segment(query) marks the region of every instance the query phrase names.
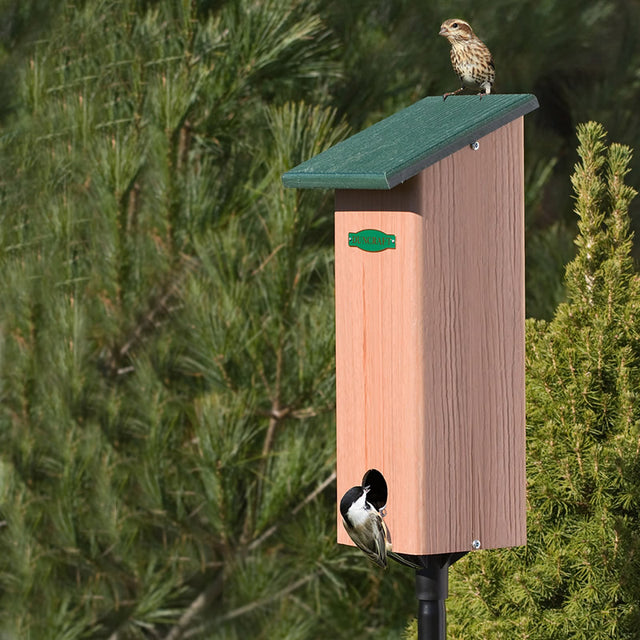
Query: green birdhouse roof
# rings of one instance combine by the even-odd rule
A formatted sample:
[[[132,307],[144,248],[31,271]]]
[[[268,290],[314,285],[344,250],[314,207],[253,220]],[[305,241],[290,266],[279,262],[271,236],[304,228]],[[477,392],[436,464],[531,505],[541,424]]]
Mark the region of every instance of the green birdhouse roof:
[[[441,96],[425,98],[356,134],[297,166],[284,174],[282,180],[285,187],[302,188],[365,189],[390,189],[419,173],[423,169],[534,109],[539,106],[536,97],[530,94],[491,94],[483,96],[452,96],[445,101]]]

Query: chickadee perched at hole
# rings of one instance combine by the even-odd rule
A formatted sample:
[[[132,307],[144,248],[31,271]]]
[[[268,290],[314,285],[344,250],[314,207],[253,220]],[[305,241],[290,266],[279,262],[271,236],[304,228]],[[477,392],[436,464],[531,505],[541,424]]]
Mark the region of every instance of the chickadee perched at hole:
[[[379,566],[386,568],[387,564],[387,555],[402,564],[415,568],[421,567],[392,552],[392,547],[389,529],[383,520],[381,513],[368,501],[367,496],[370,490],[369,486],[357,486],[348,490],[341,499],[340,508],[344,526],[352,541],[366,554],[369,559]]]
[[[367,495],[371,487],[356,486],[348,490],[340,501],[340,509],[345,529],[353,541],[374,563],[384,568],[387,566],[387,554],[391,549],[391,543],[388,529],[379,512],[367,499]]]

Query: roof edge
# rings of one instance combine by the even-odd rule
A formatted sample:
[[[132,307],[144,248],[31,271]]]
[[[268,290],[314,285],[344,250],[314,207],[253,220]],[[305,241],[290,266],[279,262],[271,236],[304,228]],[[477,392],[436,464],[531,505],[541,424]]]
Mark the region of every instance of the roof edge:
[[[288,188],[357,189],[390,190],[435,163],[514,120],[538,108],[539,102],[533,94],[491,94],[485,97],[463,96],[448,99],[453,103],[452,107],[439,96],[426,97],[357,133],[291,169],[282,175],[282,184]],[[427,136],[427,142],[414,144],[414,140],[424,140],[423,135]],[[441,123],[444,133],[440,134]]]
[[[461,134],[454,140],[432,152],[425,158],[414,162],[402,169],[387,176],[388,189],[391,189],[412,177],[429,166],[438,162],[444,158],[515,120],[538,108],[539,104],[537,98],[531,94],[530,100],[505,113],[498,116],[487,123],[479,126],[472,132],[465,132]]]

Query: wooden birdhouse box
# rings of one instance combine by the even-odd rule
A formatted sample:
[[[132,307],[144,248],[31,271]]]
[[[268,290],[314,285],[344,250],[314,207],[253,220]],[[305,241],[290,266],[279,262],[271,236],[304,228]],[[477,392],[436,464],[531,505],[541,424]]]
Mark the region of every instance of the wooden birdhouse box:
[[[382,472],[388,488],[385,520],[391,532],[394,551],[417,556],[521,545],[526,543],[524,324],[524,213],[523,116],[539,106],[533,95],[427,97],[290,170],[282,177],[285,187],[335,189],[335,258],[338,499],[371,468]],[[352,544],[339,520],[338,542]]]

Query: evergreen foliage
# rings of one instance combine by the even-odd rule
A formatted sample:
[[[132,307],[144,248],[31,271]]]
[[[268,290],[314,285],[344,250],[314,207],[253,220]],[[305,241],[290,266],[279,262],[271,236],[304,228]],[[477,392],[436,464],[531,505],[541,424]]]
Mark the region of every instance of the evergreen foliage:
[[[558,640],[636,639],[640,622],[639,451],[640,406],[637,399],[640,382],[640,281],[632,266],[628,208],[636,192],[625,183],[632,151],[621,144],[606,144],[603,126],[591,122],[578,128],[580,160],[572,177],[578,217],[577,255],[566,270],[567,303],[560,304],[552,321],[527,321],[528,544],[525,548],[473,554],[456,564],[454,587],[449,603],[452,638]]]
[[[495,0],[491,4],[467,0],[349,0],[295,0],[290,8],[300,16],[322,22],[324,27],[294,44],[273,68],[265,55],[250,74],[251,63],[239,70],[238,83],[229,82],[231,97],[250,85],[264,97],[333,105],[356,131],[422,98],[449,90],[456,81],[450,66],[447,43],[436,35],[442,20],[453,15],[467,19],[490,47],[497,65],[497,91],[505,93],[536,93],[542,107],[527,118],[526,134],[527,242],[527,314],[550,319],[557,303],[564,299],[563,274],[566,263],[573,257],[572,242],[575,232],[567,177],[575,161],[573,136],[576,124],[591,118],[603,123],[615,138],[640,147],[640,116],[637,108],[638,90],[640,4],[626,0]],[[67,46],[63,34],[70,21],[57,19],[85,7],[100,21],[120,12],[179,16],[184,10],[197,21],[225,16],[225,27],[235,24],[217,53],[276,54],[284,42],[269,41],[278,31],[278,3],[264,2],[263,14],[274,12],[274,21],[266,31],[256,24],[255,12],[235,0],[149,0],[125,4],[102,0],[0,0],[0,121],[20,107],[21,101],[15,92],[23,61],[33,57],[33,41],[57,38],[61,46]],[[294,73],[287,79],[283,73],[287,60],[295,65],[304,58],[309,66],[304,78]],[[322,60],[321,66],[312,71],[313,59]],[[249,33],[255,38],[253,45],[242,38]],[[238,36],[237,47],[229,40]],[[213,118],[218,111],[210,104]],[[277,82],[271,84],[272,69]]]
[[[446,44],[435,35],[442,19],[456,14],[475,22],[499,62],[500,91],[537,93],[544,108],[527,122],[527,198],[529,313],[550,318],[565,293],[556,274],[571,255],[572,225],[561,216],[572,125],[585,111],[633,140],[640,130],[637,114],[637,7],[622,0],[572,1],[502,0],[484,8],[474,2],[263,0],[4,0],[0,7],[0,634],[4,638],[110,638],[396,638],[415,607],[411,575],[398,566],[382,574],[355,552],[335,545],[332,230],[328,194],[281,190],[279,174],[347,135],[429,93],[446,91],[453,79]],[[567,272],[568,299],[551,322],[528,323],[530,544],[525,550],[476,554],[460,564],[450,603],[452,632],[466,638],[632,638],[637,619],[637,469],[636,460],[637,317],[627,208],[632,194],[623,181],[631,157],[625,147],[604,145],[602,131],[593,125],[581,130],[583,160],[575,180],[581,233],[577,259]]]
[[[193,2],[149,3],[115,1],[66,3],[47,37],[38,42],[20,76],[18,106],[1,137],[0,312],[0,635],[8,638],[55,639],[98,638],[350,638],[388,625],[401,627],[406,611],[380,607],[399,584],[392,572],[383,579],[355,553],[335,545],[334,345],[332,253],[327,241],[331,208],[325,194],[283,191],[280,173],[346,136],[347,130],[325,98],[324,83],[336,74],[333,39],[307,3],[280,0],[227,2],[214,13],[200,14]],[[358,619],[365,602],[372,615]]]

